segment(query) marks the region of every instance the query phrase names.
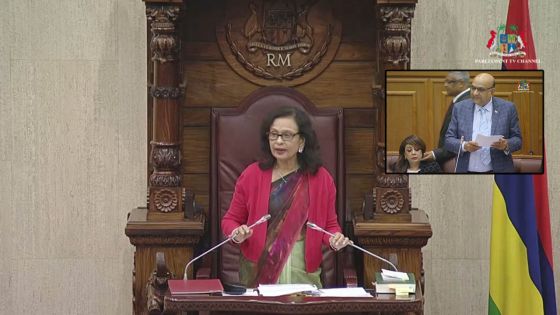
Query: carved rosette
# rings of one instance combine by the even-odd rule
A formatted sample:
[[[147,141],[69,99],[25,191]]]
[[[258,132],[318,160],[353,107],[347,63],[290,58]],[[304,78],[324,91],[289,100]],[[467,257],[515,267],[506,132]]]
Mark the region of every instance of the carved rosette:
[[[174,191],[166,189],[161,189],[156,192],[154,196],[154,201],[156,209],[162,212],[170,212],[177,208],[178,200],[176,193]]]
[[[381,198],[380,205],[383,212],[390,214],[394,214],[400,212],[403,208],[404,203],[405,201],[403,195],[399,192],[395,190],[389,190],[384,193]]]
[[[401,66],[405,69],[409,67],[410,55],[410,41],[411,23],[414,13],[414,6],[400,6],[382,5],[377,8],[378,19],[382,24],[379,38],[380,42],[379,45],[383,51],[384,57],[382,61],[389,63],[395,66]]]
[[[150,47],[152,54],[152,60],[163,63],[176,60],[179,49],[179,42],[175,34],[175,22],[179,14],[179,7],[173,6],[152,6],[146,8],[146,13],[148,21],[151,22],[152,39],[150,43]]]

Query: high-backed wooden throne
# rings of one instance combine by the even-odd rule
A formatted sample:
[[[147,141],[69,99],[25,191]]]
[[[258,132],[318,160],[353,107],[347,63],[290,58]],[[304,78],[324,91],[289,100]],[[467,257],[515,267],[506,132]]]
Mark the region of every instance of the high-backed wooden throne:
[[[268,87],[257,90],[242,101],[237,109],[213,109],[211,120],[212,124],[211,157],[211,204],[209,213],[210,229],[212,244],[216,244],[225,238],[220,229],[220,223],[229,206],[238,176],[250,164],[258,160],[261,155],[260,142],[260,125],[265,116],[274,109],[283,106],[293,106],[304,110],[310,117],[319,141],[323,164],[333,177],[337,190],[337,213],[341,227],[345,212],[344,203],[345,197],[343,149],[343,115],[341,109],[317,109],[305,96],[293,89],[284,87]],[[240,253],[237,245],[227,243],[213,256],[211,276],[220,278],[224,283],[238,283],[239,257]],[[324,249],[322,281],[325,286],[343,285],[342,262],[332,250]],[[198,276],[208,275],[208,270],[202,269]],[[354,277],[351,272],[347,272],[348,277]]]
[[[269,0],[143,0],[146,6],[148,59],[147,72],[149,95],[147,100],[149,157],[148,199],[146,205],[130,211],[125,231],[135,249],[132,283],[134,314],[161,314],[167,279],[180,277],[187,262],[195,256],[203,235],[207,234],[213,246],[222,236],[217,224],[227,207],[236,178],[246,165],[259,158],[258,140],[248,141],[257,132],[263,113],[277,102],[301,107],[311,115],[322,147],[324,164],[336,180],[338,190],[337,203],[338,218],[344,230],[355,242],[373,252],[386,257],[397,256],[400,269],[413,272],[422,280],[422,248],[432,234],[425,212],[412,211],[407,176],[385,174],[385,70],[408,69],[410,65],[411,29],[416,0],[367,1],[323,0],[315,1]],[[209,272],[227,281],[236,281],[234,247],[226,247],[223,252],[210,257]],[[384,266],[377,260],[354,252],[360,286],[371,287],[375,271]],[[282,32],[266,33],[266,43],[261,43],[263,26],[258,23],[266,13],[277,18],[269,20],[292,26],[295,43]],[[332,275],[323,275],[326,286],[343,284],[342,259],[340,253],[332,262]],[[216,142],[219,133],[226,134],[222,142]],[[293,88],[261,88],[281,85]],[[244,134],[235,127],[237,123],[243,126]],[[192,206],[195,198],[199,206]],[[189,278],[194,276],[189,268]]]

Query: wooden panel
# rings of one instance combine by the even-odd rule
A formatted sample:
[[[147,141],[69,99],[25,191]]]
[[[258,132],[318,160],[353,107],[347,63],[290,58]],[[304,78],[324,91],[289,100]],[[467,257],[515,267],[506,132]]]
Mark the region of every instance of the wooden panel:
[[[211,108],[185,108],[184,106],[182,113],[182,119],[184,127],[191,127],[210,126],[210,116]]]
[[[210,148],[210,132],[208,127],[185,127],[183,131],[182,158],[182,166],[185,173],[209,173]]]
[[[356,109],[350,108],[352,109],[344,109],[344,124],[345,128],[361,127],[370,128],[376,128],[376,123],[375,125],[376,119],[377,111],[373,109]]]
[[[192,191],[197,198],[199,195],[209,195],[209,173],[198,174],[184,173],[183,176],[183,181],[182,186]]]
[[[181,19],[184,22],[181,34],[184,41],[188,42],[195,41],[202,41],[211,42],[216,40],[216,28],[219,22],[221,22],[224,12],[223,0],[215,0],[211,1],[203,0],[189,0],[185,2],[185,9],[182,11],[185,12],[185,17]]]
[[[371,62],[348,63],[344,62],[334,62],[313,81],[296,88],[306,96],[319,107],[351,107],[372,108],[371,83],[374,66]],[[200,61],[198,62],[185,62],[184,71],[188,84],[184,102],[187,107],[205,107],[209,105],[220,107],[232,107],[239,103],[246,96],[259,87],[244,80],[234,73],[225,62],[211,61]]]
[[[417,114],[417,91],[387,91],[387,98],[386,141],[387,149],[387,153],[391,153],[398,152],[401,141],[408,135],[415,133],[417,122],[415,118]]]
[[[210,175],[207,173],[199,174],[195,174],[187,173],[183,175],[183,186],[192,191],[195,195],[195,200],[197,204],[202,207],[204,212],[207,214],[209,213],[209,187]]]
[[[375,14],[374,1],[350,0],[337,0],[334,5],[336,14],[342,23],[342,38],[348,41],[356,41],[371,42],[375,36],[375,20],[371,16]]]
[[[354,214],[362,211],[362,204],[366,193],[371,193],[375,183],[375,177],[371,174],[364,175],[354,174],[349,174],[346,178],[346,193],[347,205],[350,207],[347,210],[347,215],[350,215],[352,211]],[[352,218],[347,218],[347,220],[352,220]]]
[[[183,53],[183,60],[188,61],[222,61],[223,57],[219,49],[218,45],[215,41],[207,42],[194,41],[184,42]]]
[[[335,57],[335,61],[371,61],[375,60],[375,56],[376,52],[373,46],[368,42],[345,42],[343,38],[338,51]]]
[[[528,153],[538,155],[544,155],[544,105],[543,103],[544,99],[544,95],[541,89],[540,91],[537,90],[532,96],[531,103],[537,105],[531,116],[531,139],[532,145]],[[542,86],[539,87],[542,89]]]
[[[373,145],[374,141],[373,129],[363,128],[347,128],[345,131],[345,151],[346,173],[349,174],[374,174],[374,161],[373,157],[374,153]]]
[[[520,155],[542,155],[543,153],[542,144],[542,123],[543,119],[542,112],[542,97],[536,91],[529,91],[525,92],[521,91],[516,91],[512,93],[512,100],[517,108],[519,116],[519,121],[523,142],[522,149],[515,154]]]
[[[371,86],[374,69],[374,64],[370,62],[358,62],[354,63],[334,62],[320,75],[315,80],[297,88],[301,92],[306,95],[319,107],[330,107],[328,106],[347,107],[372,108]]]
[[[187,107],[204,107],[211,105],[214,107],[233,107],[240,103],[242,99],[258,88],[258,86],[244,80],[232,71],[224,61],[200,62],[187,62],[184,62],[184,73],[188,84],[184,102]]]
[[[187,261],[191,259],[193,254],[192,248],[184,246],[136,246],[135,259],[135,275],[133,285],[134,296],[138,299],[133,303],[137,314],[147,314],[146,303],[147,300],[145,287],[151,274],[155,268],[155,258],[157,252],[163,252],[165,256],[166,265],[176,278],[181,277],[182,274]],[[189,267],[189,276],[192,280],[192,269]]]

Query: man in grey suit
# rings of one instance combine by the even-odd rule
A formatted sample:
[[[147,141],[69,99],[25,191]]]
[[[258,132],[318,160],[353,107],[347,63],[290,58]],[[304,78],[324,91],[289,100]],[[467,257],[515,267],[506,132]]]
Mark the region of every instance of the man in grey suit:
[[[512,153],[521,149],[522,142],[517,111],[513,103],[493,96],[495,89],[495,80],[493,76],[487,73],[481,73],[474,78],[471,88],[471,100],[465,100],[455,104],[449,126],[445,136],[445,148],[449,151],[460,153],[457,164],[457,173],[503,173],[514,172]],[[493,143],[488,147],[482,147],[474,140],[479,133],[486,136],[495,135],[502,135],[501,139]],[[463,136],[464,141],[460,142]]]
[[[455,104],[466,99],[470,98],[469,80],[471,75],[466,71],[455,71],[447,73],[444,83],[444,88],[446,89],[447,95],[453,97],[452,101],[449,105],[444,118],[440,131],[438,143],[438,147],[431,151],[424,153],[422,161],[429,161],[434,160],[439,164],[442,169],[445,162],[456,156],[455,153],[449,151],[444,148],[445,142],[445,137],[451,118],[452,111]]]

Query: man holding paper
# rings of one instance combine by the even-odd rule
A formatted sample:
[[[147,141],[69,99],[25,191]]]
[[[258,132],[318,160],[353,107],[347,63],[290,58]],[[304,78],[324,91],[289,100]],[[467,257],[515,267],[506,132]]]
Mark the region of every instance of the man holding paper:
[[[487,73],[481,73],[474,78],[471,89],[471,99],[458,102],[454,107],[450,124],[445,136],[445,149],[458,154],[457,173],[509,173],[514,172],[512,153],[519,150],[522,144],[521,134],[519,126],[518,115],[514,104],[502,99],[493,96],[495,91],[495,80],[493,76]]]

